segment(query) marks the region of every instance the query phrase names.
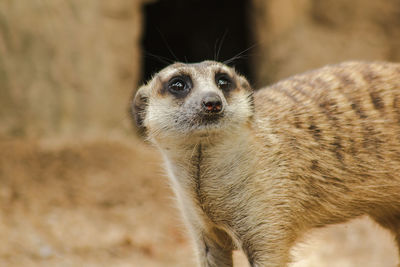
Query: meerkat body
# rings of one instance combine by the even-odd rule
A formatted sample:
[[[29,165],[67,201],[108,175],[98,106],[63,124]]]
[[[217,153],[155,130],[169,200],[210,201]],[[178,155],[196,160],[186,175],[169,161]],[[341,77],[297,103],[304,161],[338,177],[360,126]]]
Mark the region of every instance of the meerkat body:
[[[198,256],[199,266],[232,266],[232,250],[237,248],[243,250],[252,266],[284,266],[290,261],[289,251],[294,242],[309,229],[341,222],[366,214],[393,233],[400,248],[400,65],[388,63],[368,63],[352,62],[326,67],[293,77],[253,93],[246,79],[227,66],[216,62],[207,61],[197,64],[174,64],[164,69],[138,91],[133,106],[138,125],[146,129],[147,137],[162,151],[168,173],[185,221],[192,236]]]

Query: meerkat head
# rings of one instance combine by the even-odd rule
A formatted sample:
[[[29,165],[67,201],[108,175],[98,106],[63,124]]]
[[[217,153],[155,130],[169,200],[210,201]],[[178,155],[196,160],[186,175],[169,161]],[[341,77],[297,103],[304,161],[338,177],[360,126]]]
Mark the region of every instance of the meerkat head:
[[[251,120],[253,113],[253,107],[252,90],[247,80],[233,69],[221,63],[210,61],[205,61],[200,63],[190,64],[176,63],[165,68],[155,75],[149,82],[138,89],[132,104],[132,110],[138,127],[144,129],[149,139],[155,141],[165,138],[180,140],[190,137],[207,137],[224,132],[231,132],[242,127]]]

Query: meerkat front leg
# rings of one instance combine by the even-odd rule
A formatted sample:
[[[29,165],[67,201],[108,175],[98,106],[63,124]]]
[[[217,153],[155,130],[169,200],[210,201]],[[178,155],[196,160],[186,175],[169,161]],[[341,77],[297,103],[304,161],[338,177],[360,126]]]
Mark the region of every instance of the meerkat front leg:
[[[213,228],[208,231],[200,231],[196,237],[196,247],[198,258],[198,263],[200,267],[232,267],[233,265],[232,253],[233,249],[233,244],[231,238],[222,230],[215,228]]]
[[[251,267],[282,267],[286,266],[289,262],[289,246],[284,242],[277,242],[272,240],[269,242],[262,242],[254,243],[250,245],[246,245],[243,249],[248,259],[249,263]],[[268,238],[265,239],[268,241]]]
[[[260,221],[256,223],[257,219],[253,218],[253,225],[243,225],[241,229],[239,229],[243,234],[239,238],[241,242],[242,249],[246,256],[251,267],[285,267],[290,261],[290,248],[294,242],[295,239],[294,234],[291,230],[292,226],[282,224],[283,220],[279,220],[279,218],[274,218],[279,222],[272,223],[274,222]]]

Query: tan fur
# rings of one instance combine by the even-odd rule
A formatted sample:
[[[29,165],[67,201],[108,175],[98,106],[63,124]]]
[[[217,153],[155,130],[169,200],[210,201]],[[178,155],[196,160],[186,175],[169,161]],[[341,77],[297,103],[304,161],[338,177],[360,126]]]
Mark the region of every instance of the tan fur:
[[[199,266],[232,266],[232,249],[238,248],[243,250],[252,266],[284,266],[290,261],[289,250],[293,243],[309,229],[348,220],[366,214],[393,233],[400,248],[400,64],[350,62],[326,67],[290,78],[254,93],[254,104],[246,81],[232,69],[219,63],[207,61],[199,64],[179,64],[168,67],[158,74],[138,91],[135,102],[135,111],[141,126],[146,128],[149,140],[159,148],[164,156],[167,171],[185,220],[194,242],[198,257]],[[224,96],[225,116],[216,126],[206,128],[186,123],[192,114],[188,107],[196,107],[194,100],[200,90],[212,90]],[[161,91],[161,84],[178,71],[187,73],[193,80],[192,93],[185,99],[177,100],[171,95]],[[215,69],[221,69],[229,74],[236,83],[236,88],[228,94],[222,94],[213,82]]]

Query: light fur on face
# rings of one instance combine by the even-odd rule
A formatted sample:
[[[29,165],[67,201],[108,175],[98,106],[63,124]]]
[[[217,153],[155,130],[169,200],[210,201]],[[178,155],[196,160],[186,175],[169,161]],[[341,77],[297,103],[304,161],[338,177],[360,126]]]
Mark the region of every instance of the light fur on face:
[[[247,81],[232,69],[220,63],[208,61],[196,64],[186,64],[178,63],[168,67],[155,75],[151,81],[139,89],[136,99],[144,96],[149,100],[144,104],[146,108],[142,108],[143,118],[142,126],[146,128],[149,139],[155,141],[161,138],[180,140],[188,136],[195,136],[209,134],[216,130],[226,129],[226,131],[233,131],[239,128],[249,120],[253,113],[252,106],[252,93]],[[218,120],[218,124],[206,124],[202,123],[201,109],[201,96],[209,92],[213,92],[219,95],[222,100],[223,110],[223,116]],[[172,95],[161,91],[165,81],[175,76],[182,74],[189,75],[193,83],[193,87],[189,95],[182,99],[177,99]],[[228,95],[223,93],[217,86],[214,79],[216,73],[224,72],[235,78],[235,83],[236,87]]]

